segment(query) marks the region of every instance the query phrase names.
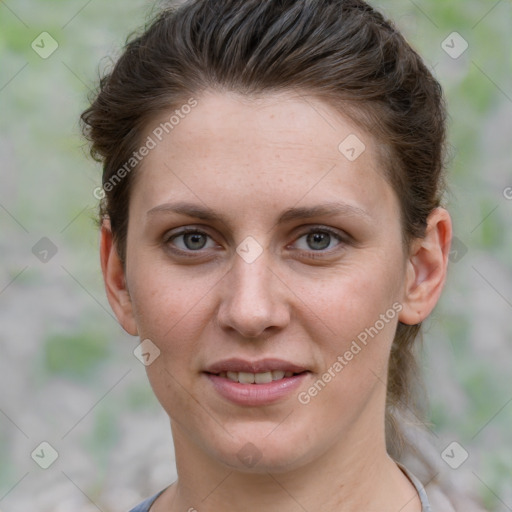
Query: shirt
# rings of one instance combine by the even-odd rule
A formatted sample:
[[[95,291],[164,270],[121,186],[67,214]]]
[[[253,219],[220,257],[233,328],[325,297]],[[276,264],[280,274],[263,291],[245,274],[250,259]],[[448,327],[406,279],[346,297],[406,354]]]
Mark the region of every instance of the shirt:
[[[419,480],[402,465],[398,464],[400,468],[409,479],[416,489],[420,498],[421,503],[422,507],[422,512],[432,512],[430,504],[425,490],[423,486]],[[154,496],[148,499],[141,503],[129,512],[149,512],[152,505],[156,500],[164,491],[165,489]]]

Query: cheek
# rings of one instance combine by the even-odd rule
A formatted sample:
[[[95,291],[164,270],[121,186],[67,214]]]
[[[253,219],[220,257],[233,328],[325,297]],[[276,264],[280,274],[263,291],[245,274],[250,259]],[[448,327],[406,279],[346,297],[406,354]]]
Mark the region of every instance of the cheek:
[[[216,280],[210,275],[200,279],[175,271],[170,267],[162,266],[160,270],[157,265],[139,264],[138,269],[151,269],[151,272],[135,271],[130,277],[130,290],[135,318],[141,336],[154,340],[162,351],[181,351],[186,347],[193,347],[194,342],[193,331],[195,326],[200,327],[200,319],[204,313],[204,306],[208,299],[207,293],[215,284]]]
[[[213,313],[211,294],[219,280],[219,275],[211,272],[202,276],[192,270],[188,273],[182,270],[178,272],[168,265],[145,264],[140,260],[132,268],[137,269],[130,277],[132,301],[135,319],[141,339],[150,339],[160,349],[160,355],[151,365],[146,368],[149,380],[159,400],[163,399],[168,404],[179,401],[184,389],[192,389],[192,383],[195,377],[197,355],[202,350],[201,342],[204,338],[204,329],[210,320]],[[179,407],[187,409],[188,405],[185,400]],[[151,272],[141,270],[150,268]]]
[[[397,321],[396,313],[392,306],[400,297],[400,290],[403,277],[397,264],[375,255],[375,257],[338,270],[332,274],[331,278],[318,283],[313,282],[300,287],[299,296],[303,297],[304,306],[310,309],[317,317],[316,327],[321,322],[325,328],[323,332],[330,334],[330,338],[342,340],[346,343],[378,322],[378,327],[384,336],[389,335],[392,330],[390,324]],[[380,317],[385,314],[390,310],[383,327]],[[311,332],[312,340],[315,335]],[[389,321],[389,316],[394,321]],[[314,322],[309,322],[310,327]]]
[[[402,307],[398,300],[400,277],[399,267],[380,257],[373,265],[362,265],[339,272],[336,278],[327,281],[317,288],[318,292],[313,297],[309,289],[308,316],[311,320],[305,324],[309,337],[314,340],[319,351],[322,370],[314,390],[310,388],[305,390],[308,396],[320,403],[339,404],[342,409],[349,407],[358,407],[358,403],[363,403],[373,388],[385,384],[390,351],[398,321],[398,314]],[[333,406],[332,413],[340,413],[340,407]],[[305,288],[302,293],[308,293]],[[317,329],[321,323],[321,330]]]
[[[179,417],[192,419],[198,413],[188,391],[193,389],[194,375],[194,359],[201,348],[199,342],[207,313],[204,308],[207,300],[206,289],[190,280],[155,271],[151,276],[139,275],[133,277],[133,295],[132,299],[135,318],[141,339],[149,339],[156,344],[161,353],[146,369],[148,378],[155,395],[169,415],[174,411],[179,411]]]
[[[329,439],[337,437],[365,411],[380,411],[385,398],[389,356],[401,306],[385,288],[379,289],[375,282],[362,280],[361,284],[368,286],[363,291],[356,286],[352,287],[347,283],[341,292],[338,288],[329,290],[332,295],[336,294],[336,299],[317,310],[319,316],[330,328],[322,331],[328,333],[321,337],[310,332],[320,354],[321,368],[318,373],[298,394],[297,399],[301,405],[303,421],[321,422],[325,430],[322,435]],[[380,421],[378,415],[374,417]]]

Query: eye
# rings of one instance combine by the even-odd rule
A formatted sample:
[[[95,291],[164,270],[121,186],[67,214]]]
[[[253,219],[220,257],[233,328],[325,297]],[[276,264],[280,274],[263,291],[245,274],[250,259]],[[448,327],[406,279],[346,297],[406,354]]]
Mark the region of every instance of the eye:
[[[209,235],[202,231],[191,228],[187,228],[171,236],[167,237],[165,241],[166,245],[174,245],[179,251],[186,252],[196,252],[201,250],[215,247],[215,244],[212,239],[212,245],[207,248],[207,240],[212,238]]]
[[[322,254],[327,254],[334,250],[339,246],[343,246],[348,242],[342,234],[328,228],[322,227],[316,227],[311,229],[297,238],[294,244],[299,250],[310,254],[313,258]],[[203,250],[210,249],[217,247],[211,236],[204,232],[196,228],[185,228],[178,232],[170,235],[164,239],[164,243],[167,248],[173,252],[183,255],[193,255],[190,253],[199,253]]]
[[[332,243],[336,241],[338,242],[333,247],[337,247],[345,242],[344,238],[336,232],[327,228],[314,228],[299,237],[296,242],[299,246],[298,248],[303,251],[312,252],[330,252],[325,249],[333,249]],[[301,244],[298,244],[301,240],[305,241]]]

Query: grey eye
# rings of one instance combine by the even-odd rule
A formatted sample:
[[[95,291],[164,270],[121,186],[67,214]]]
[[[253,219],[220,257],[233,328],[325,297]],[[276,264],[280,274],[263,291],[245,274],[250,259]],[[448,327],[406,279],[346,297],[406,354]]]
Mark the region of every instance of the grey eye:
[[[200,231],[194,230],[192,231],[187,231],[179,233],[174,235],[168,239],[167,243],[171,243],[176,246],[179,250],[186,251],[198,251],[205,248],[209,239],[212,237]],[[216,244],[212,243],[212,247]]]
[[[202,249],[206,244],[206,236],[200,233],[188,233],[184,235],[183,234],[183,238],[185,245],[188,249],[195,250]]]
[[[297,239],[298,248],[303,251],[323,251],[329,248],[333,248],[332,242],[337,240],[338,244],[343,241],[340,235],[337,234],[325,229],[319,229],[317,228],[306,233]]]
[[[310,247],[314,250],[322,250],[328,247],[330,243],[331,239],[331,235],[328,233],[318,232],[308,234],[306,240]]]

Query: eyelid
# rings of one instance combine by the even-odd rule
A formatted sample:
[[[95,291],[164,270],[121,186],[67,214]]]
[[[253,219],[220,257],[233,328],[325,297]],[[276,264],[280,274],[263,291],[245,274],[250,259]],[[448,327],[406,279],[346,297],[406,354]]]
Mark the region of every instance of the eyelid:
[[[298,238],[310,233],[315,232],[326,232],[340,239],[341,240],[349,238],[349,235],[342,231],[327,226],[314,224],[316,225],[307,225],[307,229],[304,230],[301,228],[298,229],[299,233]]]
[[[186,226],[167,231],[164,235],[164,241],[168,241],[173,238],[186,234],[191,233],[199,233],[207,235],[211,237],[206,228],[202,226],[198,227],[191,225],[193,226]]]

